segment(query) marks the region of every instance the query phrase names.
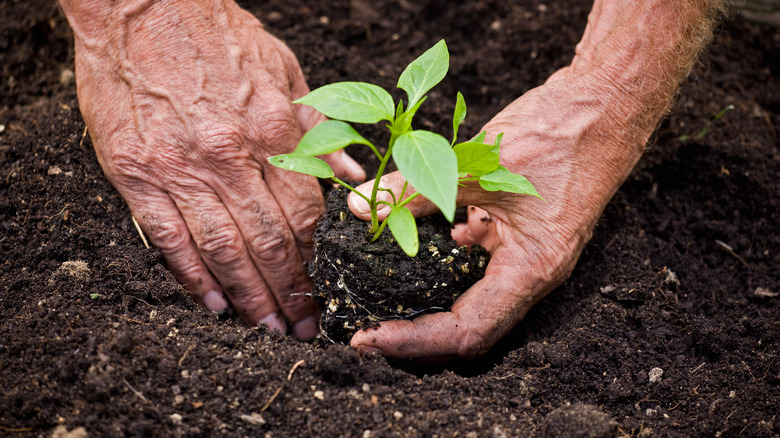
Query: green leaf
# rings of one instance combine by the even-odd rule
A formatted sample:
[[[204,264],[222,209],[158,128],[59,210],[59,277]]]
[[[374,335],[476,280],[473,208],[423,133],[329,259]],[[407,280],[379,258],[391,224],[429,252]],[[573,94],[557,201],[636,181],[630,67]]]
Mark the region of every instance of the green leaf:
[[[419,243],[416,222],[414,217],[409,209],[405,207],[397,208],[392,209],[390,214],[385,219],[395,239],[407,255],[413,257],[417,254],[419,247]]]
[[[283,169],[311,175],[320,178],[330,178],[334,176],[334,172],[326,162],[318,158],[311,156],[298,156],[294,154],[284,154],[267,158],[270,164]]]
[[[393,148],[393,158],[397,166],[408,183],[440,209],[449,222],[453,220],[456,206],[457,186],[457,159],[448,141],[440,135],[428,131],[419,130],[408,132],[398,137]]]
[[[397,120],[401,117],[404,111],[403,101],[399,99],[399,102],[397,108],[396,106],[395,119]]]
[[[482,131],[479,135],[472,140],[470,141],[474,142],[479,143],[484,143],[487,133],[487,131]]]
[[[481,143],[469,142],[465,142],[454,145],[453,150],[457,158],[458,170],[459,174],[467,173],[477,177],[493,171],[497,169],[499,165],[499,156],[493,145],[488,145]]]
[[[370,145],[370,142],[363,137],[348,124],[344,122],[335,120],[328,120],[317,125],[306,133],[303,137],[292,155],[299,156],[312,156],[328,154],[341,149],[351,144],[359,144]]]
[[[495,139],[495,145],[497,148],[500,147],[501,142],[504,135],[504,133],[502,132],[497,135]]]
[[[421,99],[412,107],[408,109],[406,113],[406,117],[410,120],[412,119],[422,104],[427,100],[427,96],[426,96]]]
[[[409,101],[406,107],[413,107],[423,95],[437,84],[445,77],[449,67],[449,55],[446,44],[443,39],[407,66],[400,76],[398,82],[397,86],[407,92]]]
[[[412,107],[407,109],[407,111],[403,113],[398,117],[396,118],[396,122],[393,127],[393,129],[400,133],[403,133],[411,130],[411,123],[414,116],[424,101],[427,100],[427,96],[424,97]]]
[[[495,139],[494,150],[497,155],[499,154],[500,150],[500,145],[504,135],[504,133],[502,132],[497,135]]]
[[[456,141],[459,128],[466,116],[467,110],[466,104],[462,94],[459,91],[457,94],[456,105],[453,118],[453,135],[451,144],[454,145]]]
[[[294,102],[311,106],[330,118],[357,123],[364,123],[368,124],[375,123],[381,120],[392,120],[395,109],[392,98],[389,93],[380,87],[372,84],[360,82],[340,82],[318,88]]]
[[[513,173],[503,166],[500,166],[494,171],[479,177],[479,184],[484,190],[491,191],[502,191],[512,193],[531,195],[542,199],[531,183],[525,177]]]
[[[91,292],[90,297],[93,300],[98,299],[101,295],[102,294],[96,293],[92,293]]]

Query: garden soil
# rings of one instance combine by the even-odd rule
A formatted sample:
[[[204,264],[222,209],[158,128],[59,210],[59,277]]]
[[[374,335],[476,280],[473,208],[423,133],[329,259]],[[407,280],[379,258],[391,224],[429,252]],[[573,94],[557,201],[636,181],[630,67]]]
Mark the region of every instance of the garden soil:
[[[1,0],[0,5],[0,235],[0,436],[85,436],[426,436],[457,437],[552,436],[671,436],[776,437],[780,435],[780,93],[780,28],[746,22],[737,16],[726,20],[707,54],[691,76],[669,116],[659,126],[641,162],[607,208],[570,279],[544,299],[488,356],[477,360],[428,367],[413,363],[394,363],[328,343],[310,344],[214,316],[193,304],[166,269],[159,252],[144,247],[123,201],[102,175],[79,112],[73,79],[73,55],[70,31],[53,0]],[[462,133],[475,133],[494,113],[571,60],[590,6],[588,1],[327,1],[271,0],[244,4],[295,51],[312,87],[343,80],[371,80],[391,89],[404,65],[441,38],[446,38],[452,54],[451,75],[434,90],[418,116],[418,126],[447,133],[457,89],[464,93],[470,112]],[[679,136],[697,134],[726,105],[735,106],[700,139],[681,142]]]

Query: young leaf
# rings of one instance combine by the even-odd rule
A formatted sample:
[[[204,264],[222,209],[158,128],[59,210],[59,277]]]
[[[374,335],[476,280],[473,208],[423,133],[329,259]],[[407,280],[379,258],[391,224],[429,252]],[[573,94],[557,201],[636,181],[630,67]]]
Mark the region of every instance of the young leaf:
[[[417,254],[419,247],[419,243],[416,223],[415,219],[409,209],[405,207],[393,208],[385,220],[387,221],[392,234],[400,246],[408,256],[413,257]]]
[[[321,178],[330,178],[334,176],[334,172],[326,162],[318,158],[311,156],[299,156],[292,154],[286,154],[269,157],[268,162],[277,167],[288,170],[306,174]]]
[[[542,199],[531,183],[525,177],[513,173],[503,166],[499,166],[498,169],[479,177],[479,184],[484,190],[491,191],[502,191],[512,193],[531,195]]]
[[[502,132],[497,135],[495,139],[494,150],[497,155],[499,154],[501,141],[502,141],[504,133]]]
[[[412,119],[422,104],[427,100],[427,96],[426,96],[421,99],[412,107],[407,110],[406,116],[410,119]]]
[[[467,109],[463,96],[459,91],[457,94],[456,105],[453,118],[453,135],[451,145],[454,145],[457,139],[458,130],[460,125],[466,117]]]
[[[472,140],[470,141],[477,143],[484,143],[487,133],[487,131],[483,131],[476,137]]]
[[[502,132],[498,134],[495,139],[495,145],[496,147],[500,147],[500,144],[504,135],[504,133]]]
[[[392,98],[389,93],[380,87],[372,84],[360,82],[340,82],[318,88],[294,102],[311,106],[330,118],[356,123],[364,123],[368,124],[375,123],[381,120],[392,120],[395,109]]]
[[[412,107],[407,109],[407,111],[396,118],[395,124],[394,128],[399,130],[399,132],[406,132],[411,129],[411,122],[414,116],[422,104],[427,98],[427,96],[425,96]]]
[[[335,120],[328,120],[317,125],[306,133],[303,137],[292,155],[299,156],[309,156],[324,155],[341,149],[351,144],[359,144],[370,145],[370,142],[363,137],[348,124],[344,122]]]
[[[482,143],[467,142],[457,144],[453,147],[457,160],[459,174],[466,173],[476,176],[480,176],[493,171],[497,169],[499,165],[499,156],[493,145],[486,145]]]
[[[400,76],[397,86],[407,92],[409,101],[406,107],[413,107],[423,95],[437,84],[445,77],[449,67],[449,55],[446,44],[443,39],[407,66]]]
[[[453,220],[456,206],[457,186],[457,159],[448,141],[440,135],[427,131],[419,130],[405,133],[398,138],[393,148],[393,158],[398,168],[408,183],[440,209],[449,222]]]
[[[403,101],[399,99],[399,102],[397,108],[396,106],[395,119],[397,120],[401,117],[404,111]]]

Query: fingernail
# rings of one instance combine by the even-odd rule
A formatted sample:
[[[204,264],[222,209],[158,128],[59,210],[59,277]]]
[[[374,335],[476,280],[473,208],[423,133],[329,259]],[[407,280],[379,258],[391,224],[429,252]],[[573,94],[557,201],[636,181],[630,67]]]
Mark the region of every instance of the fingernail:
[[[315,315],[311,315],[296,323],[293,327],[293,333],[296,338],[303,341],[307,341],[312,339],[316,336],[319,331],[318,317]]]
[[[344,153],[342,157],[342,160],[349,175],[353,179],[359,181],[365,180],[366,176],[365,171],[362,166],[349,156],[348,154]]]
[[[363,215],[368,214],[370,211],[369,205],[366,200],[354,193],[350,193],[348,198],[348,202],[352,210],[358,214]],[[372,189],[373,181],[362,184],[355,189],[367,197],[369,197]]]
[[[209,292],[203,296],[202,300],[204,304],[209,310],[214,312],[221,313],[227,309],[228,305],[227,301],[224,298],[224,294],[220,291],[214,290]]]
[[[286,324],[283,318],[279,314],[275,313],[272,313],[260,319],[259,322],[264,323],[268,326],[269,330],[273,331],[277,331],[283,334],[286,334],[287,330]]]

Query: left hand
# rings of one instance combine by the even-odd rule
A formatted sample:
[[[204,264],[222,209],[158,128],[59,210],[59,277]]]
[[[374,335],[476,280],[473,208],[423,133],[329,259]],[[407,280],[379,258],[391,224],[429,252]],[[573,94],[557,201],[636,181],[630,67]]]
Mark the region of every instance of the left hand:
[[[569,276],[603,209],[640,157],[646,138],[633,136],[627,143],[603,108],[601,96],[596,95],[601,78],[577,77],[564,69],[543,86],[530,91],[507,107],[483,128],[492,136],[504,131],[501,161],[507,168],[528,178],[545,200],[500,192],[487,192],[474,185],[459,190],[458,204],[478,206],[469,208],[469,223],[458,225],[452,235],[461,244],[479,243],[490,251],[492,256],[484,277],[459,298],[450,311],[426,315],[413,320],[383,321],[378,328],[359,331],[352,338],[351,345],[362,351],[375,350],[388,357],[440,359],[477,356],[485,353],[520,321],[530,308]],[[408,205],[416,217],[435,212],[435,207],[421,196]],[[381,184],[399,194],[403,185],[403,177],[397,172],[383,177]],[[365,202],[353,194],[349,197],[350,209],[359,217],[367,219]],[[369,191],[371,183],[365,183],[358,190]]]

